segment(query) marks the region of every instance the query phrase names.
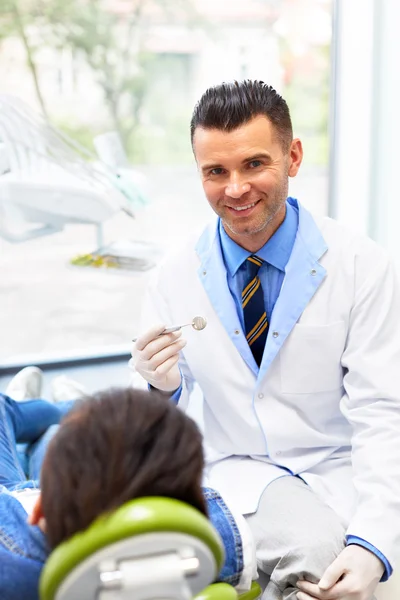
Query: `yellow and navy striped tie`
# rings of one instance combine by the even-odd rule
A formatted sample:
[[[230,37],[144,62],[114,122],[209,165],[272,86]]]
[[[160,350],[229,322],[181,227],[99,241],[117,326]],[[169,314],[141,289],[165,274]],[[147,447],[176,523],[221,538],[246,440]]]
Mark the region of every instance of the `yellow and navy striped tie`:
[[[244,319],[246,338],[258,365],[260,365],[266,341],[268,329],[268,322],[265,307],[263,291],[258,274],[259,269],[264,262],[256,255],[252,255],[247,258],[247,267],[249,276],[247,285],[244,288],[242,294],[242,304]]]

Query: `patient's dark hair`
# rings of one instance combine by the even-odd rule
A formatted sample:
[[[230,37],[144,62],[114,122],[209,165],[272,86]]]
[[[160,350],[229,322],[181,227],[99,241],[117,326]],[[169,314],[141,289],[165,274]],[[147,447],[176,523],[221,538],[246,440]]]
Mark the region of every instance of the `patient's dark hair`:
[[[247,123],[253,118],[261,115],[266,117],[271,123],[284,152],[288,152],[293,138],[293,132],[289,109],[285,100],[278,94],[274,88],[261,81],[246,80],[242,82],[233,81],[208,88],[194,108],[190,126],[192,146],[195,132],[198,127],[205,129],[216,129],[229,132]]]
[[[161,496],[175,498],[192,505],[206,514],[207,510],[200,487],[203,467],[202,437],[195,423],[169,400],[155,392],[129,388],[106,390],[82,401],[64,418],[58,431],[50,443],[43,463],[41,479],[42,499],[42,510],[47,524],[46,533],[50,546],[54,547],[77,532],[87,528],[97,516],[117,508],[132,499],[145,496]]]

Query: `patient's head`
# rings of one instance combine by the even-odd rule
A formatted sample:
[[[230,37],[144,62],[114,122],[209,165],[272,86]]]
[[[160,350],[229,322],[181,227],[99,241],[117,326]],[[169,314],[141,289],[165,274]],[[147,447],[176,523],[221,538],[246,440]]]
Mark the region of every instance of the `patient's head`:
[[[49,445],[43,465],[41,480],[42,496],[41,507],[46,523],[46,531],[49,543],[54,547],[78,531],[85,529],[100,514],[115,509],[131,499],[146,496],[164,496],[179,499],[192,505],[206,513],[200,485],[203,466],[202,439],[196,424],[178,409],[167,399],[155,393],[132,389],[109,389],[81,402],[63,420],[59,430]]]

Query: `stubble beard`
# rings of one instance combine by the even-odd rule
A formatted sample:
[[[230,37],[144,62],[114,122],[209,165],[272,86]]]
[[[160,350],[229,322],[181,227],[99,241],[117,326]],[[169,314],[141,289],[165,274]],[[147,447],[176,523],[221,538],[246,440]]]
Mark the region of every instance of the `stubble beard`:
[[[286,181],[285,184],[279,192],[279,196],[276,195],[273,203],[268,205],[268,210],[266,215],[264,215],[262,221],[258,224],[254,224],[244,229],[237,229],[234,227],[234,223],[230,223],[223,219],[222,220],[224,227],[227,227],[235,236],[244,235],[250,236],[258,233],[268,228],[285,205],[288,194],[288,184]]]

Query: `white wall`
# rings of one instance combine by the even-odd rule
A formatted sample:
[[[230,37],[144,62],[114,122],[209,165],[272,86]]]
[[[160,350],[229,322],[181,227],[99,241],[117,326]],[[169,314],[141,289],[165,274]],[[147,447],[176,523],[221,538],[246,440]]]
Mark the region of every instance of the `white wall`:
[[[400,137],[399,99],[400,93],[400,37],[398,31],[400,20],[400,4],[398,0],[337,0],[336,40],[337,44],[336,61],[335,117],[333,130],[334,152],[331,173],[331,214],[355,229],[369,234],[389,250],[400,270],[400,239],[399,232],[400,204],[398,197],[398,145]]]
[[[400,124],[400,38],[399,34],[400,14],[400,0],[376,0],[375,20],[376,24],[375,40],[376,44],[374,67],[374,78],[372,132],[372,156],[370,206],[370,232],[373,237],[388,248],[400,270],[400,210],[399,187],[400,164],[399,160]]]
[[[334,30],[336,49],[336,74],[333,91],[335,108],[334,123],[331,133],[333,141],[333,162],[330,173],[331,183],[331,215],[360,231],[367,232],[369,216],[369,179],[371,160],[371,131],[373,64],[373,8],[374,0],[336,0],[336,16]]]

